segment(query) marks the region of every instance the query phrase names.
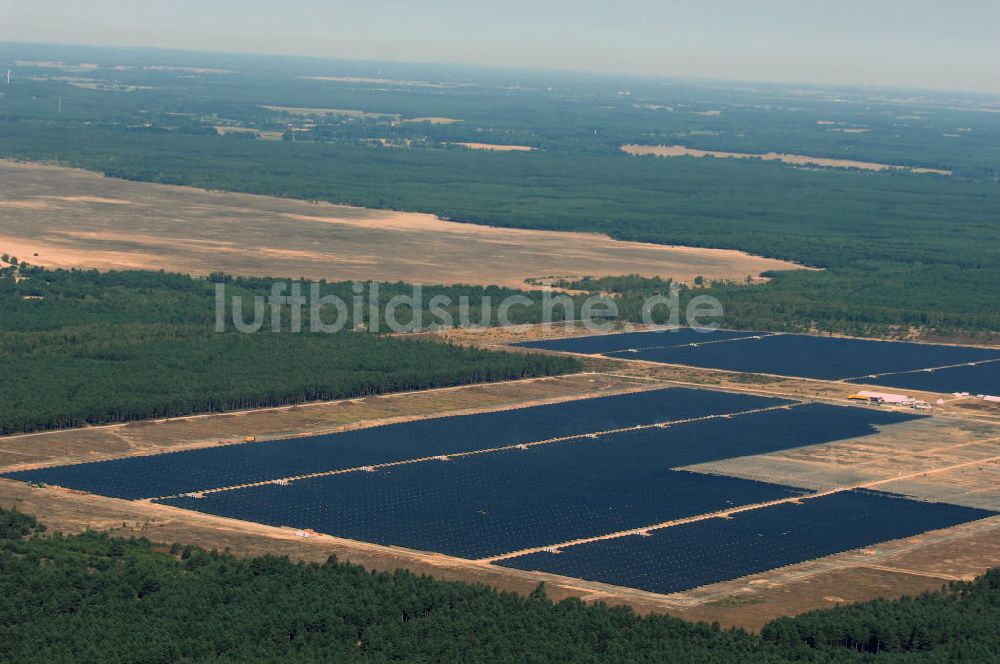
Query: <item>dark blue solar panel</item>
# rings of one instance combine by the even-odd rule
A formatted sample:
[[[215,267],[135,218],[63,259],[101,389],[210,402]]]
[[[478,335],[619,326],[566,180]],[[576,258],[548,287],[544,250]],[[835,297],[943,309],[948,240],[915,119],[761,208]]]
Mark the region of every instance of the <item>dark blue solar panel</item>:
[[[654,428],[622,432],[603,437],[616,443],[627,444],[639,464],[662,459],[672,468],[732,458],[766,453],[870,435],[877,432],[877,427],[920,419],[919,415],[854,407],[843,407],[820,404],[807,404],[779,410],[721,419],[693,422],[662,428]]]
[[[296,481],[286,487],[271,485],[208,494],[202,499],[182,497],[162,500],[169,505],[271,525],[304,528],[351,539],[476,558],[670,520],[738,505],[782,498],[805,491],[760,482],[677,471],[631,476],[599,477],[587,472],[589,484],[584,484],[572,467],[565,477],[552,469],[532,466],[536,455],[528,451],[510,451],[446,461],[438,461]]]
[[[849,491],[804,501],[801,505],[787,504],[740,513],[729,519],[711,519],[654,531],[648,537],[628,536],[569,547],[556,554],[545,552],[530,554],[501,561],[496,564],[527,570],[536,570],[661,593],[678,592],[889,540],[901,538],[995,515],[989,511],[940,503],[922,502],[870,491]]]
[[[899,388],[945,393],[964,392],[1000,396],[1000,361],[972,366],[964,366],[881,376],[877,378],[859,379],[855,382]]]
[[[706,390],[673,388],[565,402],[489,413],[422,420],[312,437],[227,446],[10,473],[5,476],[25,481],[43,482],[115,497],[135,499],[176,494],[307,474],[503,446],[619,428],[790,403],[784,400]]]
[[[640,348],[683,345],[693,343],[702,343],[749,337],[760,333],[750,332],[718,331],[699,331],[692,328],[685,327],[652,332],[641,332],[608,334],[522,342],[513,345],[521,347],[586,354],[601,354]]]
[[[903,371],[991,359],[1000,359],[1000,351],[968,347],[890,342],[798,335],[775,335],[693,347],[687,346],[641,350],[635,353],[616,353],[614,357],[692,366],[833,380],[862,377],[867,375]]]
[[[474,456],[385,468],[373,473],[352,473],[298,481],[288,486],[272,485],[162,501],[171,505],[273,525],[307,528],[343,537],[467,557],[481,557],[663,522],[669,520],[799,494],[805,490],[732,478],[673,471],[676,466],[783,449],[873,433],[873,425],[903,421],[914,416],[866,409],[808,405],[782,410],[614,434]]]

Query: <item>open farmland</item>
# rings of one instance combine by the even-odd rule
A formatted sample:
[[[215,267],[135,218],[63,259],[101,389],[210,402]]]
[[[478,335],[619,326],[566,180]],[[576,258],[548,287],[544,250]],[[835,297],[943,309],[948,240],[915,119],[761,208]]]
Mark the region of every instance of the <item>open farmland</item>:
[[[663,246],[614,240],[600,234],[499,228],[447,221],[430,214],[387,211],[118,180],[79,170],[0,161],[0,212],[5,220],[0,233],[0,250],[37,265],[56,268],[87,267],[102,269],[164,269],[194,274],[224,273],[263,276],[288,275],[333,281],[405,281],[410,283],[524,286],[526,279],[568,275],[633,273],[689,281],[700,275],[716,279],[742,280],[765,271],[797,268],[794,264],[729,250]]]

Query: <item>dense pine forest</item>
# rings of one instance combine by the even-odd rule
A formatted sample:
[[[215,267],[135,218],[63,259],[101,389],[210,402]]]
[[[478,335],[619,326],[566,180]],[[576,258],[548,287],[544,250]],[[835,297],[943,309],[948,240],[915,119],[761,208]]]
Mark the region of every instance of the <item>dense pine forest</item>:
[[[119,539],[92,532],[71,536],[50,533],[30,515],[0,509],[0,660],[62,662],[286,661],[585,662],[660,661],[701,663],[766,662],[991,662],[1000,660],[1000,641],[995,625],[1000,596],[1000,568],[970,583],[954,583],[942,591],[896,601],[883,600],[775,620],[758,635],[664,616],[637,617],[631,610],[569,600],[553,604],[541,586],[527,598],[482,586],[440,581],[403,571],[379,574],[331,558],[324,564],[297,564],[276,556],[245,559],[189,547],[156,545],[144,539]]]
[[[5,380],[0,383],[0,434],[273,405],[554,374],[576,370],[579,364],[570,358],[487,351],[353,330],[356,324],[370,325],[372,320],[351,321],[342,333],[310,332],[307,309],[302,332],[292,333],[286,312],[279,333],[271,332],[269,313],[261,333],[241,334],[229,325],[226,333],[215,332],[215,285],[224,281],[229,295],[241,295],[249,308],[254,296],[269,295],[272,279],[235,279],[219,274],[207,279],[155,272],[50,271],[21,264],[0,269],[0,365]],[[425,291],[479,302],[487,292],[496,297],[510,293],[504,290],[456,287]],[[380,305],[393,296],[410,292],[405,284],[381,284]],[[350,303],[351,284],[323,284],[323,294],[338,294]],[[539,317],[538,307],[512,310],[530,321]]]

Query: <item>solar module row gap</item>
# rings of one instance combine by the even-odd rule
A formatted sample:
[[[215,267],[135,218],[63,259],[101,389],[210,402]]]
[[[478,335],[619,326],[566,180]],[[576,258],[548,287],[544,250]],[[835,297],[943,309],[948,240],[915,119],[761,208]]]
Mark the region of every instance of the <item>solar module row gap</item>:
[[[444,416],[345,431],[324,435],[211,447],[5,473],[10,479],[51,484],[118,498],[137,499],[180,494],[350,468],[358,468],[416,458],[433,457],[616,429],[795,403],[784,399],[706,389],[669,387],[472,414]]]
[[[679,518],[657,523],[637,526],[596,536],[551,543],[545,545],[513,551],[490,557],[479,558],[477,562],[493,563],[537,553],[559,554],[564,549],[602,541],[632,536],[648,537],[668,528],[683,526],[713,519],[728,519],[738,514],[749,511],[769,508],[788,503],[799,505],[804,500],[831,495],[849,489],[840,489],[830,490],[819,493],[808,493],[808,489],[801,489],[802,493],[791,496],[749,504],[735,506],[688,517]]]
[[[998,358],[952,364],[930,367],[871,374],[840,379],[843,381],[850,382],[862,382],[866,379],[871,379],[886,378],[908,374],[931,373],[940,370],[968,367],[974,367],[991,364],[996,364],[1000,363],[1000,356]]]
[[[199,498],[209,494],[271,484],[285,485],[292,482],[334,475],[361,472],[373,472],[382,469],[405,465],[432,462],[519,449],[525,449],[542,445],[588,439],[593,439],[621,433],[657,428],[664,428],[719,419],[731,419],[737,417],[782,410],[788,410],[805,405],[803,402],[794,403],[678,420],[673,420],[645,425],[638,425],[589,433],[583,436],[575,435],[485,449],[416,458],[377,464],[270,479],[262,481],[186,492],[152,498],[158,500],[182,496]]]
[[[965,365],[938,370],[888,374],[875,378],[865,378],[851,381],[855,384],[859,383],[876,385],[898,389],[924,391],[951,394],[967,392],[971,395],[987,395],[1000,396],[1000,363],[980,363],[973,366]]]
[[[605,352],[601,354],[606,357],[610,357],[647,351],[683,347],[689,347],[694,348],[719,344],[731,343],[748,340],[758,340],[775,336],[779,336],[783,333],[766,333],[768,334],[752,335],[741,337],[729,338],[687,343],[639,347]]]
[[[511,345],[518,347],[567,352],[589,355],[602,354],[636,347],[636,344],[649,344],[654,341],[659,342],[657,347],[669,347],[686,346],[692,343],[704,343],[743,339],[755,336],[774,334],[749,331],[733,331],[725,330],[703,331],[688,327],[661,330],[591,335],[583,335],[519,342]]]

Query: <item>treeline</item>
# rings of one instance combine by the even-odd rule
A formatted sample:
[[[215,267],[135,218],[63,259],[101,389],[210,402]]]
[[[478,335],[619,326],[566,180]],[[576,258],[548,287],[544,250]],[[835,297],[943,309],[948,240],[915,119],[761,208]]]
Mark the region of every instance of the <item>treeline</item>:
[[[783,647],[798,648],[805,646],[814,651],[841,650],[875,654],[890,653],[937,655],[937,660],[984,662],[1000,660],[1000,636],[983,621],[994,620],[1000,607],[1000,568],[994,568],[973,582],[951,582],[945,591],[894,600],[880,599],[865,603],[812,612],[793,618],[781,618],[765,626],[761,635],[766,641]],[[987,630],[991,634],[980,639],[980,630]]]
[[[290,316],[284,314],[280,333],[271,332],[269,322],[256,334],[242,334],[229,325],[224,333],[215,332],[215,281],[159,272],[114,272],[47,270],[21,265],[15,278],[9,266],[0,277],[0,372],[0,434],[350,397],[577,371],[579,362],[569,358],[489,351],[436,342],[354,331],[354,320],[340,333],[309,332],[307,309],[303,332],[290,332]],[[270,293],[273,279],[233,279],[216,274],[216,281],[226,281],[227,295],[241,295],[247,302]],[[454,287],[439,290],[477,302],[489,289]],[[380,298],[410,292],[405,284],[381,284]],[[351,284],[324,284],[324,293],[351,294]],[[527,306],[520,310],[528,318],[541,314]],[[372,323],[367,307],[363,324]],[[438,292],[427,288],[428,298]]]
[[[773,273],[769,282],[749,287],[743,282],[714,282],[704,279],[697,285],[675,284],[671,280],[630,275],[562,281],[557,284],[563,288],[609,294],[614,300],[622,321],[642,321],[642,308],[649,297],[669,294],[672,284],[678,289],[678,308],[682,316],[692,298],[703,295],[713,296],[723,304],[724,314],[719,322],[723,328],[767,331],[800,332],[829,331],[855,336],[885,338],[908,336],[914,330],[933,330],[943,336],[970,338],[983,342],[997,342],[1000,328],[1000,310],[982,301],[974,305],[966,300],[969,309],[959,314],[950,309],[951,298],[961,297],[943,275],[941,280],[922,283],[925,276],[936,272],[928,267],[915,267],[905,273],[873,270],[870,274],[843,274],[834,282],[826,274],[813,272]],[[914,289],[921,288],[928,304],[927,310],[917,313],[902,303],[886,301],[876,286],[884,279],[897,279],[899,284]],[[851,302],[837,302],[847,294],[843,288],[849,288]],[[663,317],[656,310],[653,322],[664,323]]]
[[[167,132],[156,134],[94,126],[21,121],[0,123],[0,154],[26,159],[55,159],[122,178],[433,213],[456,220],[502,226],[601,232],[626,240],[735,249],[791,260],[824,269],[818,272],[778,271],[764,287],[738,284],[711,287],[734,318],[764,329],[813,329],[875,336],[890,328],[919,328],[940,334],[984,334],[1000,328],[994,297],[1000,282],[1000,185],[944,177],[791,169],[780,164],[729,160],[633,158],[608,154],[580,156],[546,151],[526,154],[481,153],[463,150],[391,150],[357,146],[274,141],[235,141]]]
[[[325,564],[297,564],[272,556],[243,559],[186,546],[157,546],[144,539],[120,539],[92,532],[74,536],[46,535],[32,516],[0,509],[0,660],[62,662],[288,661],[585,662],[663,661],[701,663],[765,662],[891,662],[996,661],[1000,638],[995,628],[996,607],[1000,601],[1000,569],[970,583],[957,583],[942,591],[897,601],[878,601],[773,621],[759,635],[657,615],[638,617],[630,609],[584,604],[576,598],[555,603],[547,599],[542,585],[527,598],[477,585],[440,581],[403,571],[377,573],[330,558]]]

